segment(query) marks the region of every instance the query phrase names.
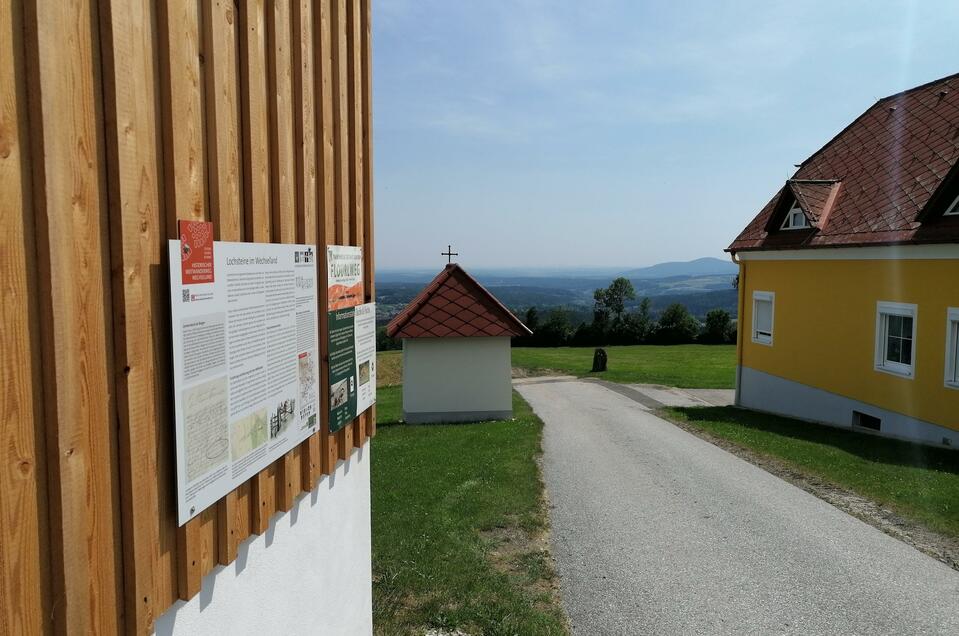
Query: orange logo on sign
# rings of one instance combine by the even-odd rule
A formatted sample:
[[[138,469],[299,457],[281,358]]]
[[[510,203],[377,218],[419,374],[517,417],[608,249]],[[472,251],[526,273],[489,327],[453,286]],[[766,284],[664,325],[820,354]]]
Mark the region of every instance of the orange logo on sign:
[[[194,284],[214,283],[213,245],[213,228],[211,222],[182,220],[177,222],[181,245],[181,277],[183,285]]]

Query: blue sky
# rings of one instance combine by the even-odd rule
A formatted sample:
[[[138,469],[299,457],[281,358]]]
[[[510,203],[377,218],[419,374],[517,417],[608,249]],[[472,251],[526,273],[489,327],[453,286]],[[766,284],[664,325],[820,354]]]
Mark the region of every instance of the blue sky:
[[[959,1],[673,1],[373,0],[375,207],[378,268],[440,267],[446,260],[438,255],[451,242],[465,267],[641,266],[663,261],[718,255],[803,160],[880,97],[959,71]]]

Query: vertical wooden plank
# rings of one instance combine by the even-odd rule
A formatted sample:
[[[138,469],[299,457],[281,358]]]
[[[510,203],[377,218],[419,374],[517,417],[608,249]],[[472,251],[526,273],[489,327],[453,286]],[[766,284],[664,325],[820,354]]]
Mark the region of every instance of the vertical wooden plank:
[[[0,422],[0,538],[0,634],[39,634],[49,630],[50,600],[46,476],[39,333],[35,328],[39,320],[37,301],[38,286],[27,112],[22,3],[15,1],[0,4],[0,193],[0,231],[4,241],[0,256],[0,287],[3,291],[0,320],[4,330],[4,344],[0,357],[0,410],[4,415]]]
[[[320,432],[318,431],[303,442],[301,450],[301,487],[304,492],[309,492],[314,488],[321,474],[322,463],[321,452]]]
[[[160,4],[161,63],[163,119],[164,167],[166,203],[170,209],[167,223],[169,236],[175,239],[177,219],[209,220],[206,184],[207,170],[205,147],[203,88],[201,73],[201,17],[199,4],[190,0],[171,0]]]
[[[293,44],[294,130],[295,136],[297,187],[297,243],[315,243],[317,235],[316,176],[315,92],[313,59],[314,51],[313,31],[314,27],[313,0],[296,0],[293,6]],[[313,488],[319,475],[320,461],[319,432],[301,443],[301,490],[309,492]]]
[[[335,240],[334,216],[335,212],[335,188],[333,110],[332,83],[331,0],[319,0],[314,16],[314,31],[315,35],[314,62],[316,101],[315,113],[316,117],[317,163],[319,174],[317,197],[317,206],[319,218],[317,227],[319,247],[324,247]]]
[[[40,321],[48,478],[53,619],[57,632],[116,633],[123,630],[121,581],[122,577],[117,456],[110,307],[109,264],[102,119],[97,8],[87,1],[30,5],[24,14],[34,204],[36,214]]]
[[[168,237],[176,237],[176,220],[181,219],[209,220],[203,82],[201,66],[202,48],[202,17],[200,4],[192,0],[171,0],[160,4],[159,18],[163,125],[164,183]],[[212,570],[217,560],[217,509],[212,506],[178,530],[178,590],[181,598],[188,599],[199,592],[203,575]]]
[[[268,66],[270,93],[269,105],[270,121],[270,149],[272,186],[273,240],[280,243],[294,243],[296,238],[295,185],[295,159],[293,145],[294,141],[291,33],[291,14],[289,0],[273,0],[271,9],[267,11],[268,37]]]
[[[363,120],[362,99],[363,95],[362,58],[363,35],[362,30],[361,0],[347,0],[347,63],[349,127],[349,139],[348,158],[349,168],[350,244],[363,247],[365,238],[363,228],[364,215],[363,210]],[[364,445],[366,434],[366,414],[362,413],[352,423],[353,446],[358,448]],[[366,281],[364,279],[364,299]]]
[[[301,481],[302,477],[302,445],[297,445],[280,460],[280,472],[284,480],[278,495],[279,502],[277,507],[285,512],[291,510],[297,497],[302,491]]]
[[[271,238],[271,217],[269,121],[269,84],[267,68],[267,20],[264,0],[242,0],[240,6],[240,35],[241,105],[243,144],[243,195],[246,232],[246,239],[256,242],[269,242]],[[269,466],[250,480],[252,527],[254,532],[261,534],[268,529],[270,519],[275,509],[275,469]]]
[[[156,17],[152,4],[146,0],[131,2],[112,0],[102,5],[101,26],[104,84],[104,109],[113,272],[114,336],[119,438],[125,610],[129,629],[138,633],[151,632],[155,616],[176,600],[171,551],[161,551],[161,544],[175,545],[175,518],[168,506],[160,504],[161,486],[173,472],[160,473],[158,448],[169,458],[169,427],[160,424],[168,414],[158,399],[166,389],[166,374],[157,369],[154,345],[168,334],[165,317],[167,290],[164,277],[159,275],[164,261],[166,230],[161,194],[160,141],[157,128],[157,50]],[[164,497],[174,492],[163,490]]]
[[[349,0],[332,0],[331,21],[332,81],[334,151],[334,199],[336,226],[336,239],[339,244],[348,244],[350,236],[350,197],[349,193],[350,163],[349,147],[350,119],[348,93],[349,88],[346,7]]]
[[[273,242],[294,243],[296,239],[297,216],[296,199],[296,162],[294,148],[294,131],[292,53],[292,14],[289,0],[274,0],[271,10],[267,10],[270,94],[269,104],[272,208],[273,216]],[[287,512],[293,507],[295,494],[299,492],[300,471],[297,452],[291,451],[277,461],[277,508]]]
[[[238,17],[233,2],[229,0],[212,0],[202,3],[204,28],[206,121],[210,211],[216,240],[237,242],[243,239],[244,220],[242,208],[243,198],[241,186],[242,167],[240,157],[241,136],[240,110],[238,93],[239,81]],[[225,565],[235,560],[239,545],[250,533],[250,486],[246,483],[225,496],[217,505],[218,549],[218,563]]]
[[[318,97],[316,111],[319,178],[317,196],[318,207],[317,242],[320,257],[318,265],[321,269],[319,304],[319,329],[322,339],[328,334],[326,245],[336,242],[335,215],[335,158],[334,154],[332,44],[332,14],[331,0],[318,0],[318,10],[314,13],[315,35],[314,60],[315,84]],[[338,455],[337,436],[329,433],[328,359],[321,362],[321,425],[320,436],[321,474],[331,474],[335,468]]]
[[[316,239],[317,223],[316,200],[316,144],[314,107],[315,101],[313,58],[314,43],[313,34],[313,2],[309,0],[296,0],[293,6],[293,47],[294,128],[296,153],[297,243],[313,243]]]
[[[243,241],[243,227],[240,150],[240,110],[238,94],[239,82],[238,20],[232,0],[212,0],[201,3],[203,7],[206,95],[207,154],[209,165],[209,186],[210,216],[213,222],[217,240],[228,241]]]
[[[240,54],[243,179],[243,207],[247,241],[269,242],[271,233],[270,189],[268,80],[266,66],[267,50],[264,0],[240,0]]]
[[[363,94],[362,98],[363,128],[363,198],[364,244],[367,248],[364,253],[366,303],[375,301],[375,254],[373,236],[373,194],[372,111],[372,49],[371,0],[361,0],[362,56],[362,70]],[[367,436],[375,435],[376,409],[375,405],[368,411],[367,428]]]
[[[350,239],[350,207],[349,184],[350,165],[349,144],[350,117],[348,98],[348,84],[347,4],[350,0],[332,0],[331,18],[332,80],[334,150],[334,184],[335,230],[337,244],[347,245]],[[337,431],[338,458],[342,460],[349,458],[353,445],[353,425],[348,425]]]

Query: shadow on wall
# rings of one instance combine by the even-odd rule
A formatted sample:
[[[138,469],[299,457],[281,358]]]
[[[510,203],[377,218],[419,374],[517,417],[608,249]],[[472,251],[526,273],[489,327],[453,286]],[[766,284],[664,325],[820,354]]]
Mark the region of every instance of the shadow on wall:
[[[169,636],[206,631],[199,626],[217,622],[222,614],[231,614],[242,606],[248,611],[255,598],[274,597],[278,580],[297,573],[290,565],[305,563],[301,556],[303,545],[313,541],[322,541],[332,547],[340,533],[329,513],[337,507],[337,500],[354,498],[359,506],[364,499],[356,496],[357,479],[349,480],[350,473],[363,467],[367,445],[354,450],[348,460],[338,462],[334,474],[322,476],[311,492],[298,495],[290,511],[275,515],[263,535],[253,535],[239,546],[236,560],[230,565],[217,567],[203,578],[199,595],[190,601],[179,601],[155,620],[154,631],[157,636]],[[349,526],[358,521],[350,518],[350,512],[340,509],[335,513]],[[332,573],[352,565],[343,562],[339,567],[327,557],[327,569]],[[280,612],[296,612],[295,599],[290,599],[290,606],[272,608]],[[338,481],[346,481],[352,493],[341,492],[340,487],[334,495],[334,488]],[[368,489],[365,496],[367,513],[358,522],[368,528]],[[343,534],[360,536],[358,529]],[[211,613],[216,618],[204,618],[204,613]],[[367,578],[358,582],[364,585],[371,583]],[[224,626],[224,633],[231,633],[229,626]],[[304,527],[300,517],[306,519]],[[314,573],[306,578],[316,578]],[[368,555],[364,563],[369,564]]]
[[[703,423],[706,430],[710,429],[710,423],[726,423],[811,443],[832,447],[856,456],[864,460],[883,464],[932,469],[959,475],[959,451],[881,437],[867,433],[761,413],[737,407],[686,407],[674,409],[692,421]]]

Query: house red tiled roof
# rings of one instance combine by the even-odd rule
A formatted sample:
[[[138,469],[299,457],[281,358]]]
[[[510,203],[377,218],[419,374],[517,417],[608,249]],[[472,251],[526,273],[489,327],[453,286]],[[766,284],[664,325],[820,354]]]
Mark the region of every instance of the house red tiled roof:
[[[513,336],[531,335],[531,331],[477,281],[456,263],[449,265],[388,324],[387,333],[390,337],[408,338]]]
[[[833,205],[841,183],[837,181],[830,181],[790,180],[789,184],[791,191],[812,224],[820,228],[820,221],[828,215],[828,211]]]
[[[959,218],[941,216],[959,193],[959,73],[880,100],[805,161],[728,248],[732,251],[894,244],[959,242]],[[810,230],[779,230],[782,221],[792,201],[797,199],[812,223]]]

